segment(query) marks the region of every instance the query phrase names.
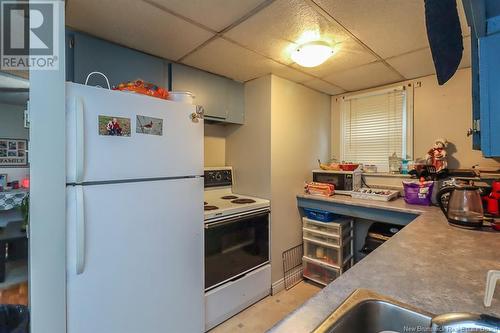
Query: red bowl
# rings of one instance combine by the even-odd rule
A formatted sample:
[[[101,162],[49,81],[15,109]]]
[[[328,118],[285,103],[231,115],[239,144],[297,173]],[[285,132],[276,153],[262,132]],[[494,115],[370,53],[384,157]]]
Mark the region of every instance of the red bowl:
[[[340,168],[344,171],[353,171],[360,165],[358,164],[350,163],[348,164],[340,164]]]

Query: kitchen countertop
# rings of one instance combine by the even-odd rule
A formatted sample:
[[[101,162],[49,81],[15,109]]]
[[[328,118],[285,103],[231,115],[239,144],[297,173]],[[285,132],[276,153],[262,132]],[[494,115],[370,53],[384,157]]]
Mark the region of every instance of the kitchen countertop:
[[[305,303],[274,326],[270,331],[274,333],[283,332],[310,332],[332,313],[355,289],[365,288],[435,314],[451,312],[469,312],[486,313],[500,317],[500,285],[496,290],[491,307],[485,308],[483,303],[487,271],[493,269],[500,270],[500,232],[491,231],[491,229],[478,231],[461,229],[448,225],[446,218],[438,207],[407,205],[402,198],[389,202],[382,202],[356,199],[346,196],[334,196],[329,198],[300,194],[297,198],[332,203],[416,214],[420,215],[389,240],[342,275]]]

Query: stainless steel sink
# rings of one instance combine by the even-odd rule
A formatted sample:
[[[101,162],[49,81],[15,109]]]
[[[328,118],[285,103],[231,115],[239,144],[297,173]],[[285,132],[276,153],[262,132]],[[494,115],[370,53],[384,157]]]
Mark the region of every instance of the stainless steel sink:
[[[391,332],[430,332],[431,318],[435,316],[430,313],[420,310],[365,289],[358,289],[345,300],[340,307],[335,310],[323,323],[314,330],[315,333],[368,333]]]

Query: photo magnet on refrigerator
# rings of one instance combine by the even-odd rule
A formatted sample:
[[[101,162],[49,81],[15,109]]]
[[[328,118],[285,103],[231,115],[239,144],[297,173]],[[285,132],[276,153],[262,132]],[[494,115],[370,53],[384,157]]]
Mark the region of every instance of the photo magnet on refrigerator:
[[[131,122],[130,118],[126,118],[113,116],[109,116],[99,115],[98,119],[99,127],[99,135],[108,136],[116,136],[131,137]]]
[[[163,136],[163,119],[156,118],[140,115],[136,115],[136,133],[143,134],[154,135]]]

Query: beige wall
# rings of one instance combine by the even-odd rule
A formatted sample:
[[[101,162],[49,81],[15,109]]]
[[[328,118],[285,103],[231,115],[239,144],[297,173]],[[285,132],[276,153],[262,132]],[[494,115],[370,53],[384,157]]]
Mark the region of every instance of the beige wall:
[[[446,138],[450,143],[448,150],[450,168],[469,168],[478,163],[482,165],[499,165],[498,161],[491,159],[483,158],[482,153],[472,149],[472,137],[466,137],[467,129],[471,127],[472,119],[471,74],[470,68],[459,70],[451,80],[441,87],[437,85],[435,76],[430,76],[420,79],[421,87],[414,90],[414,127],[415,135],[414,150],[416,156],[423,156],[433,143],[434,139],[441,136]]]
[[[330,97],[301,85],[276,76],[272,76],[271,147],[271,164],[272,246],[272,278],[273,282],[283,278],[282,261],[282,252],[302,242],[302,226],[297,204],[296,195],[303,191],[304,181],[311,180],[312,176],[311,170],[317,167],[317,159],[328,159],[330,148]]]
[[[244,126],[228,126],[226,140],[226,159],[228,164],[233,166],[236,178],[235,192],[271,199],[271,235],[272,282],[276,282],[283,277],[282,262],[282,251],[301,243],[301,223],[295,195],[303,191],[303,181],[311,179],[311,170],[316,167],[318,158],[325,159],[330,153],[330,97],[290,81],[271,75],[245,83],[245,98],[246,102],[245,115],[246,120]]]
[[[412,83],[414,90],[414,158],[423,157],[434,142],[435,138],[444,137],[450,142],[448,150],[450,168],[469,168],[478,163],[485,166],[500,165],[498,160],[483,158],[481,152],[472,150],[472,139],[466,136],[467,129],[471,127],[472,108],[471,87],[471,73],[470,68],[458,70],[452,79],[442,86],[438,86],[435,75],[398,83],[397,85]],[[332,155],[340,159],[340,96],[333,96],[332,101]]]
[[[225,126],[221,125],[205,124],[204,131],[205,129],[204,144],[204,163],[205,167],[214,167],[225,166],[226,158],[225,145],[226,147],[226,135]]]

